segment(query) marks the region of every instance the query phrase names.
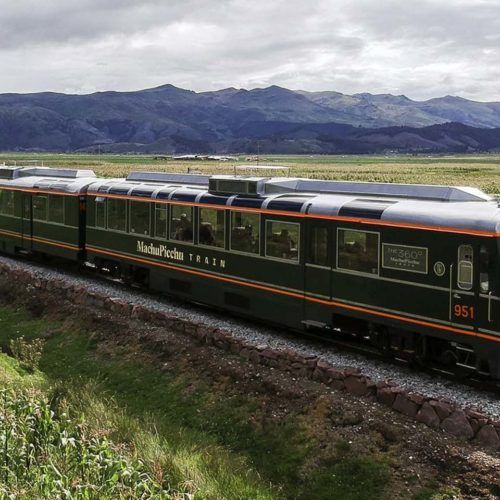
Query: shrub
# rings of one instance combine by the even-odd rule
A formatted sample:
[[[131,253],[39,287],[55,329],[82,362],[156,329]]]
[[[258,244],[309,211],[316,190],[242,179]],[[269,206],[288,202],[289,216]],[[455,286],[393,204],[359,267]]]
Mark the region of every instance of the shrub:
[[[118,453],[106,439],[89,435],[83,425],[73,423],[65,413],[58,414],[52,410],[47,400],[20,392],[16,393],[2,390],[0,394],[0,497],[5,498],[163,498],[172,498],[167,488],[153,479],[141,461],[128,458]]]
[[[13,356],[18,360],[24,368],[33,373],[39,366],[40,360],[43,354],[44,340],[39,338],[35,339],[30,342],[26,341],[23,335],[10,341],[10,348]]]

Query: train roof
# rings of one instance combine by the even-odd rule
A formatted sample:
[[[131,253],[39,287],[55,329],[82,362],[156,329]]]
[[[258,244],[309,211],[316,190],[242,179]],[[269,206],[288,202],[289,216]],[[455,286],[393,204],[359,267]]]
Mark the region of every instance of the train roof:
[[[176,201],[280,211],[282,212],[316,214],[320,216],[344,217],[362,219],[377,219],[390,222],[493,232],[500,232],[500,211],[495,200],[478,189],[467,187],[334,181],[281,177],[219,176],[149,172],[133,172],[125,179],[111,179],[97,178],[93,170],[78,170],[42,167],[0,166],[0,186],[7,186],[19,189],[34,189],[75,194],[87,192]]]
[[[6,186],[19,189],[38,189],[42,191],[48,191],[61,192],[75,194],[86,192],[88,186],[98,178],[92,170],[81,170],[57,168],[41,167],[0,166],[0,186]]]
[[[365,219],[377,219],[390,222],[493,232],[500,228],[500,211],[494,199],[478,189],[469,187],[334,181],[278,177],[210,176],[195,174],[182,174],[133,172],[125,179],[99,179],[89,187],[89,192],[166,200],[189,202],[213,205],[235,206],[279,211]]]

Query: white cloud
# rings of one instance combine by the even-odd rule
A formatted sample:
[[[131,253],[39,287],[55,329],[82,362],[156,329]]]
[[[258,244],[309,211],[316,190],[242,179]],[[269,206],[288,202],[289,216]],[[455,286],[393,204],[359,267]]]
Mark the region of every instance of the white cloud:
[[[346,93],[366,92],[404,94],[419,100],[451,93],[478,100],[500,100],[498,61],[500,57],[500,3],[496,0],[309,0],[253,0],[168,0],[107,0],[16,0],[0,0],[0,92],[56,91],[82,93],[100,90],[125,90],[145,88],[168,83],[200,91],[232,86],[249,88],[276,84],[295,89],[314,90],[335,90]]]

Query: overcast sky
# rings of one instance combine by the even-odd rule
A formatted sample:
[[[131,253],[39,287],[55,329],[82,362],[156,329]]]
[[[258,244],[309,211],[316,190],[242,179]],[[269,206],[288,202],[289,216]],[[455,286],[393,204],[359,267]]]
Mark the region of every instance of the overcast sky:
[[[180,87],[200,91],[229,87],[252,88],[275,84],[293,89],[316,90],[334,90],[349,94],[361,92],[403,94],[417,100],[451,94],[484,101],[500,101],[500,0],[129,0],[0,0],[0,92],[34,92],[47,90],[72,93],[85,93],[103,90],[134,90],[170,83]]]

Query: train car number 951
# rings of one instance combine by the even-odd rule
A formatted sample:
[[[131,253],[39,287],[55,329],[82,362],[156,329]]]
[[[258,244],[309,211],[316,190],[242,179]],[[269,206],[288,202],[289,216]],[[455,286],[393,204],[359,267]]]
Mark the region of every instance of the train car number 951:
[[[456,304],[453,309],[455,318],[468,319],[473,320],[475,311],[474,310],[474,306]]]

